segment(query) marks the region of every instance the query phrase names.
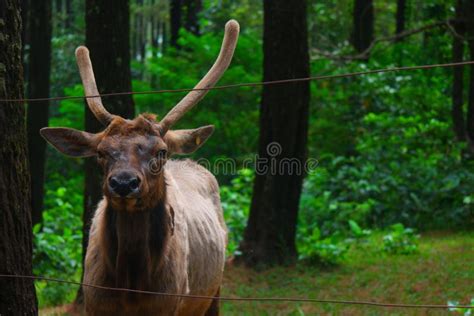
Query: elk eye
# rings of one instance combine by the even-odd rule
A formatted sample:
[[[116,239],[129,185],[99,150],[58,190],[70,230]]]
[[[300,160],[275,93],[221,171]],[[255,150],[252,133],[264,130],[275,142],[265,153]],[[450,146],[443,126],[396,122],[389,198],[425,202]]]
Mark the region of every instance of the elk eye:
[[[167,150],[163,149],[162,149],[157,152],[157,156],[155,156],[159,159],[163,159],[166,158],[167,154]]]
[[[103,152],[99,151],[97,154],[97,158],[100,159],[104,159],[105,158],[105,154]]]

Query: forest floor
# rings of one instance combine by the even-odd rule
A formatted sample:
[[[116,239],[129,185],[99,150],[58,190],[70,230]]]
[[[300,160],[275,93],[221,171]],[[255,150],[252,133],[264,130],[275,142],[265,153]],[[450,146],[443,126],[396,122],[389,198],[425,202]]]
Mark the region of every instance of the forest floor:
[[[411,255],[389,255],[380,251],[379,241],[383,236],[374,235],[369,242],[353,245],[347,256],[347,260],[340,266],[328,269],[301,263],[286,267],[280,267],[262,271],[257,271],[230,264],[226,267],[225,277],[221,295],[236,297],[293,297],[414,304],[445,304],[449,301],[458,301],[462,304],[468,304],[474,296],[474,233],[428,233],[420,238],[419,253]],[[332,304],[277,302],[224,302],[221,307],[224,315],[393,315],[448,315],[447,310],[408,309],[359,306],[348,306]],[[41,309],[40,315],[61,315],[64,307]],[[454,316],[463,314],[450,313]]]

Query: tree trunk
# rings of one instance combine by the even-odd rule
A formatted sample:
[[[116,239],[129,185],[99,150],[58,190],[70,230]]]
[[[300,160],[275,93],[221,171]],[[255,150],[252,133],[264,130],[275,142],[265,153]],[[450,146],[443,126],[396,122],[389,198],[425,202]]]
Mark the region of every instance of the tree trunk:
[[[200,35],[199,18],[199,13],[202,9],[202,0],[184,0],[185,2],[186,11],[185,28],[187,31],[195,35]]]
[[[466,141],[466,132],[464,119],[463,106],[464,101],[463,96],[463,87],[464,67],[454,67],[453,70],[452,103],[452,111],[453,129],[458,141]],[[464,41],[456,36],[453,36],[452,53],[452,62],[463,62],[464,45]],[[464,0],[457,0],[456,7],[456,21],[453,26],[459,35],[464,36],[465,32],[465,26],[463,22],[458,21],[462,19],[463,11],[462,4]]]
[[[164,20],[161,24],[161,52],[163,55],[166,51],[167,46],[168,42],[167,29],[166,27],[167,25]]]
[[[396,22],[396,33],[397,35],[403,32],[405,29],[406,17],[405,19],[406,13],[406,0],[397,0]]]
[[[353,19],[353,44],[356,51],[360,53],[364,52],[370,45],[373,40],[374,36],[374,13],[373,0],[355,0],[354,4]]]
[[[65,29],[69,31],[70,30],[74,19],[73,19],[72,0],[66,0],[65,4],[66,10],[66,14],[64,23]]]
[[[55,28],[56,26],[55,33],[56,34],[62,34],[63,32],[63,0],[57,0],[55,1],[56,7],[55,5],[56,12],[55,10],[56,14],[55,16],[56,18]],[[35,0],[31,0],[33,1]]]
[[[51,0],[44,1],[32,1],[31,6],[30,23],[31,45],[29,57],[28,98],[42,98],[49,97],[50,83],[51,43]],[[40,101],[38,102],[32,102],[28,105],[27,120],[28,142],[30,169],[30,174],[32,179],[31,186],[32,219],[33,225],[41,222],[43,209],[44,187],[46,148],[46,143],[39,133],[40,128],[48,126],[49,116],[49,101]]]
[[[470,75],[468,97],[468,108],[466,122],[467,120],[467,135],[471,146],[471,150],[474,151],[474,64],[469,66],[470,71]],[[474,17],[474,5],[473,1],[465,1],[463,11],[465,13],[463,17],[466,24],[466,34],[468,39],[468,43],[470,55],[470,59],[473,60],[474,58],[474,19],[471,17]]]
[[[181,0],[170,0],[170,27],[171,31],[170,42],[171,46],[178,48],[178,45],[179,31],[181,27],[182,21],[182,5]]]
[[[29,0],[24,0],[22,1],[21,2],[21,7],[22,31],[22,38],[21,36],[22,44],[22,54],[23,68],[24,78],[28,78],[28,62],[27,60],[28,52],[25,45],[29,45],[30,41],[29,40],[29,27],[28,22],[29,18],[30,2]]]
[[[143,8],[143,0],[137,0],[138,13],[136,15],[136,31],[135,29],[137,44],[136,42],[139,60],[143,62],[145,57],[145,35],[144,37],[145,31],[146,33],[145,28],[146,28],[142,10]]]
[[[5,102],[0,105],[0,142],[1,146],[0,155],[0,274],[25,275],[32,275],[32,233],[30,209],[30,180],[27,159],[27,140],[25,118],[25,108],[22,103],[12,102]],[[0,5],[0,20],[2,24],[0,30],[0,98],[5,99],[23,99],[23,78],[21,42],[21,13],[19,0],[1,0]],[[0,278],[0,315],[37,315],[37,304],[34,285],[32,280],[7,278]]]
[[[153,57],[157,57],[159,50],[159,45],[160,29],[161,25],[160,18],[159,18],[154,15],[152,16],[151,17],[151,30],[150,34],[151,38],[150,39],[150,44],[152,48]],[[151,4],[154,9],[155,6],[155,0],[151,0]]]
[[[98,88],[100,93],[131,91],[130,50],[129,33],[130,29],[129,22],[129,0],[114,0],[112,6],[109,1],[101,0],[86,0],[86,45],[89,49]],[[83,260],[87,250],[91,220],[97,205],[102,197],[102,172],[94,158],[85,159],[85,184],[83,226]],[[119,115],[125,118],[132,118],[134,114],[134,103],[131,95],[125,96],[116,96],[103,99],[105,106],[111,113]],[[88,132],[97,132],[104,129],[86,105],[85,128]],[[80,288],[76,302],[82,304],[82,291]]]
[[[243,261],[250,265],[268,265],[284,263],[296,258],[295,234],[299,201],[304,175],[304,163],[306,158],[309,100],[310,93],[308,81],[283,85],[268,85],[263,87],[260,115],[259,157],[256,168],[256,176],[249,220],[241,247]],[[281,0],[264,1],[264,36],[263,40],[264,60],[264,81],[292,78],[309,77],[309,71],[306,5],[306,0],[289,1]],[[300,166],[300,170],[292,170],[284,165],[285,159],[293,159]]]

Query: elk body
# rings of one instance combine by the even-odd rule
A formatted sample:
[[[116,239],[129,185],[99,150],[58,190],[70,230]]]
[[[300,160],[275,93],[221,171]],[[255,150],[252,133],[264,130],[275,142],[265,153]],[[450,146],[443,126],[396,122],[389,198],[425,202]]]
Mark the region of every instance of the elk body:
[[[180,161],[168,159],[172,154],[188,154],[200,147],[213,132],[213,125],[189,130],[170,130],[171,126],[208,93],[205,89],[214,86],[230,64],[239,33],[239,24],[231,19],[226,25],[225,34],[220,53],[214,65],[192,91],[186,95],[159,123],[152,114],[143,114],[132,120],[127,120],[109,113],[102,104],[100,97],[87,98],[89,108],[106,127],[104,131],[94,134],[67,128],[45,128],[41,130],[42,136],[62,153],[76,157],[96,156],[104,171],[103,198],[97,209],[92,223],[85,263],[84,282],[95,285],[179,294],[218,296],[225,262],[226,232],[220,201],[218,184],[213,175],[201,166],[189,160]],[[218,314],[217,302],[207,299],[195,299],[121,292],[84,287],[85,309],[88,315],[202,315]],[[98,94],[88,50],[80,46],[75,52],[86,95],[94,97]]]

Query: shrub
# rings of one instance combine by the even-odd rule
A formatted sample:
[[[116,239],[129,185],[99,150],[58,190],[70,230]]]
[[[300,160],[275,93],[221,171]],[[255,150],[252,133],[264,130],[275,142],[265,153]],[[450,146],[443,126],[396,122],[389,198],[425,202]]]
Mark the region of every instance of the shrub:
[[[242,169],[238,171],[238,175],[232,180],[230,185],[226,186],[221,186],[221,197],[225,220],[228,228],[228,245],[227,249],[228,255],[238,254],[237,251],[239,244],[243,237],[244,230],[246,225],[249,213],[254,176],[252,170],[248,169]]]
[[[389,227],[389,233],[383,237],[383,251],[392,254],[412,254],[418,252],[418,243],[419,235],[416,235],[414,230],[410,228],[405,228],[402,224],[398,223],[393,225]]]

